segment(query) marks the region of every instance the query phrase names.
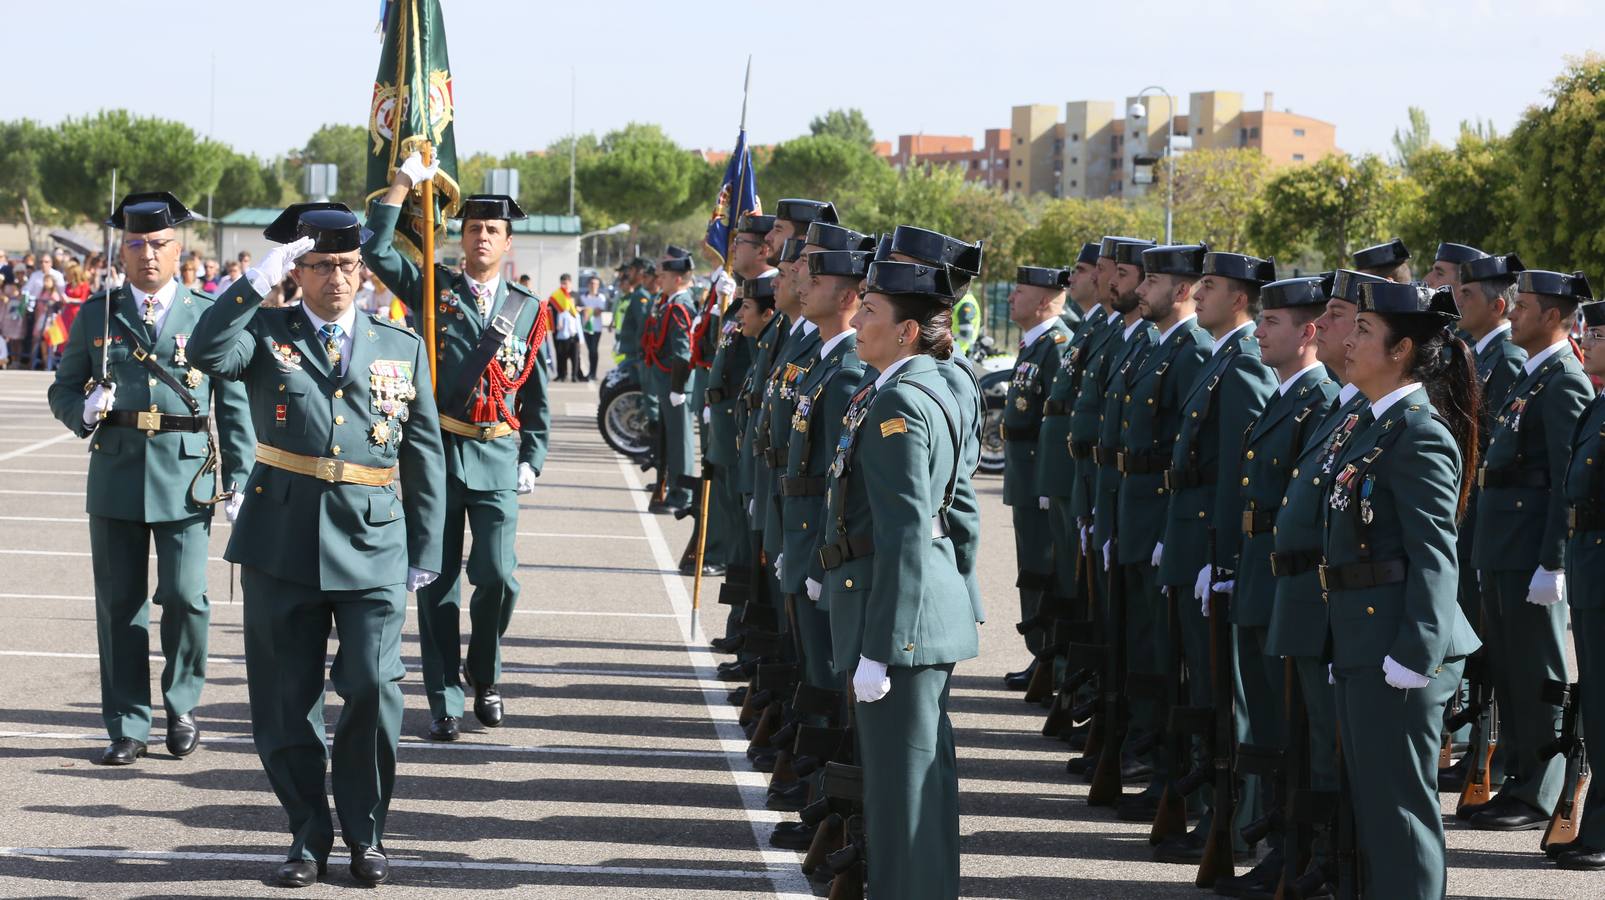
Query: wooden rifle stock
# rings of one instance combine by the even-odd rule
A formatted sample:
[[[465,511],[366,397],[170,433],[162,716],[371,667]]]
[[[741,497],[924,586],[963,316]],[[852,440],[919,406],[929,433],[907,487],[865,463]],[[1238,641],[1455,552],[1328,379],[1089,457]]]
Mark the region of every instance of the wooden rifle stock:
[[[1216,552],[1215,531],[1211,528],[1208,534],[1207,548],[1210,571],[1208,594],[1210,599],[1209,620],[1211,688],[1216,723],[1210,749],[1215,775],[1214,802],[1210,829],[1195,880],[1197,887],[1212,887],[1219,878],[1235,876],[1234,862],[1235,777],[1232,754],[1235,731],[1233,719],[1234,683],[1227,595],[1212,590],[1218,574],[1214,567]]]
[[[1187,767],[1190,745],[1190,736],[1182,733],[1170,719],[1168,709],[1161,721],[1165,723],[1166,750],[1170,758],[1170,776],[1165,785],[1150,829],[1149,843],[1155,847],[1168,838],[1180,836],[1187,832],[1186,798],[1176,785]],[[1181,704],[1184,690],[1183,659],[1178,600],[1174,591],[1167,590],[1167,627],[1171,668],[1167,690],[1168,708],[1172,709]]]
[[[1104,723],[1100,752],[1087,798],[1088,806],[1114,806],[1122,795],[1122,751],[1127,729],[1124,691],[1126,606],[1118,567],[1110,566],[1108,574],[1108,593],[1109,627],[1106,631],[1107,646],[1104,671],[1100,675],[1100,689],[1103,699],[1101,713]],[[1116,559],[1117,537],[1110,538],[1110,559]]]
[[[1553,702],[1559,698],[1563,705],[1562,727],[1560,735],[1550,749],[1566,755],[1565,774],[1560,796],[1550,822],[1541,840],[1540,849],[1546,851],[1553,845],[1569,844],[1576,840],[1590,776],[1582,732],[1579,726],[1580,710],[1579,683],[1566,684],[1552,681],[1546,687],[1544,699]]]

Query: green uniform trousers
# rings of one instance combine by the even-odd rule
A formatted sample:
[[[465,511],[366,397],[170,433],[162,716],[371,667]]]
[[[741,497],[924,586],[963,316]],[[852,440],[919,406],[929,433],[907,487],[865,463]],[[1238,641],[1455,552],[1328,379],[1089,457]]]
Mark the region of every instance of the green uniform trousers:
[[[832,664],[832,642],[829,612],[822,609],[804,593],[788,595],[789,612],[794,621],[796,642],[800,658],[802,680],[809,686],[829,690],[840,690],[840,683]]]
[[[1053,545],[1048,511],[1040,509],[1035,497],[1011,506],[1015,540],[1020,604],[1020,622],[1027,622],[1038,615],[1044,591],[1042,585],[1049,583],[1053,575]],[[1033,656],[1040,656],[1046,644],[1046,631],[1039,626],[1028,630],[1024,637],[1026,647]]]
[[[863,776],[863,797],[868,845],[870,895],[877,900],[956,900],[959,894],[959,810],[955,742],[947,709],[953,663],[917,667],[889,667],[890,693],[874,703],[855,703],[856,733]]]
[[[161,606],[160,641],[165,662],[161,679],[163,704],[169,719],[192,712],[204,686],[208,640],[209,606],[206,589],[210,516],[168,522],[148,523],[90,515],[89,526],[94,581],[102,715],[110,738],[148,741],[151,723],[148,569],[151,543],[155,545],[157,574],[154,602]]]
[[[666,482],[665,502],[677,506],[689,506],[694,502],[685,480],[696,474],[693,465],[693,424],[689,400],[676,407],[669,402],[670,384],[668,376],[664,375],[657,380],[660,420],[662,431],[662,455],[658,462],[659,482]]]
[[[434,582],[417,592],[418,618],[423,680],[432,718],[464,716],[464,689],[460,675],[462,666],[460,622],[465,519],[474,541],[467,560],[467,579],[474,587],[469,603],[470,632],[467,662],[469,674],[477,684],[499,684],[501,668],[500,638],[510,625],[521,587],[515,579],[518,502],[515,490],[476,491],[449,477],[441,573]]]
[[[1268,654],[1265,650],[1269,628],[1260,626],[1238,626],[1236,630],[1238,643],[1238,670],[1244,704],[1239,710],[1239,715],[1246,715],[1249,741],[1260,746],[1283,746],[1285,739],[1284,705],[1285,701],[1285,666],[1282,658]]]
[[[1048,521],[1052,543],[1053,565],[1055,589],[1061,596],[1073,599],[1082,598],[1084,594],[1082,579],[1078,579],[1078,561],[1081,555],[1079,530],[1069,510],[1070,506],[1068,498],[1050,497]]]
[[[1183,653],[1188,672],[1189,701],[1192,706],[1213,707],[1213,671],[1211,665],[1210,617],[1203,615],[1201,602],[1195,598],[1192,585],[1172,585],[1168,588],[1177,594]],[[1222,670],[1232,676],[1235,741],[1249,741],[1249,727],[1242,681],[1238,676],[1238,629],[1223,618],[1221,624],[1228,629],[1230,659],[1222,661]],[[1241,837],[1241,828],[1259,818],[1262,799],[1258,777],[1245,779],[1236,802],[1233,833],[1236,850],[1246,849]],[[1211,825],[1214,804],[1212,784],[1200,791],[1205,807],[1198,826],[1200,833],[1207,833]]]
[[[1137,564],[1116,565],[1122,578],[1126,609],[1124,648],[1126,670],[1130,673],[1150,676],[1152,680],[1169,682],[1168,673],[1172,670],[1168,623],[1168,604],[1157,583],[1157,570],[1145,561]],[[1130,692],[1131,726],[1127,731],[1126,747],[1150,735],[1164,732],[1165,705],[1154,695],[1136,696],[1142,691]],[[1156,745],[1149,758],[1153,768],[1153,775],[1144,793],[1158,796],[1171,777],[1171,757],[1162,741]]]
[[[1605,609],[1572,609],[1572,633],[1576,645],[1579,675],[1582,722],[1587,723],[1605,723]],[[1590,769],[1593,774],[1582,817],[1578,840],[1591,847],[1605,849],[1605,725],[1595,729],[1601,736],[1585,743]]]
[[[1394,900],[1441,900],[1445,893],[1446,868],[1444,835],[1437,779],[1444,707],[1461,682],[1464,661],[1446,662],[1425,689],[1400,690],[1387,685],[1381,670],[1338,673],[1335,693],[1345,769],[1348,773],[1366,895]]]
[[[727,466],[704,462],[704,477],[711,476],[708,498],[708,518],[704,556],[705,562],[726,566],[749,563],[749,558],[745,548],[747,527],[743,506],[733,473]],[[692,501],[700,503],[700,496]]]
[[[1546,608],[1525,602],[1532,573],[1516,571],[1481,572],[1484,601],[1484,639],[1498,704],[1500,755],[1506,779],[1497,794],[1516,797],[1550,814],[1559,797],[1564,775],[1564,757],[1558,754],[1546,761],[1539,756],[1542,748],[1556,737],[1561,709],[1540,699],[1545,680],[1567,680],[1563,640],[1568,606],[1560,602]]]
[[[288,816],[292,842],[287,858],[321,860],[330,853],[334,836],[325,789],[325,770],[324,675],[331,624],[337,630],[339,644],[329,676],[343,703],[333,739],[331,782],[343,837],[348,845],[382,846],[385,820],[394,786],[397,749],[403,706],[400,642],[406,606],[403,584],[350,591],[327,591],[280,579],[254,567],[242,567],[246,660],[254,742],[270,783]]]
[[[1293,657],[1295,674],[1304,698],[1308,728],[1309,787],[1318,791],[1337,791],[1340,787],[1337,750],[1335,688],[1329,681],[1327,664],[1317,657]],[[1331,831],[1316,833],[1311,849],[1315,862],[1323,861],[1329,856],[1331,845]],[[1283,831],[1283,841],[1290,841],[1295,834],[1292,828]],[[1291,845],[1284,843],[1284,852]]]

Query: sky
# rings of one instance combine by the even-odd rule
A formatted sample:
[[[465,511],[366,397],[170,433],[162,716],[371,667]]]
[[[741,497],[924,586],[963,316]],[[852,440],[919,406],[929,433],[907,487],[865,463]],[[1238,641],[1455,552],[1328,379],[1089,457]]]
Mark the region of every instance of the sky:
[[[1460,121],[1481,118],[1506,133],[1528,105],[1540,104],[1567,56],[1605,49],[1605,3],[1590,0],[1158,0],[1143,2],[949,0],[740,4],[630,0],[442,0],[454,80],[459,156],[538,149],[571,131],[571,77],[576,130],[602,133],[633,121],[658,123],[682,146],[719,149],[733,144],[740,116],[742,70],[748,53],[754,58],[748,132],[761,145],[806,133],[810,118],[832,108],[859,107],[883,141],[908,133],[975,135],[1008,124],[1013,105],[1122,98],[1157,84],[1177,95],[1213,89],[1242,92],[1246,108],[1259,109],[1263,92],[1274,91],[1276,107],[1335,123],[1338,145],[1349,152],[1387,152],[1411,105],[1425,108],[1437,139],[1452,142]],[[273,157],[300,145],[323,123],[365,124],[379,51],[378,0],[189,0],[8,2],[0,5],[0,23],[9,33],[35,36],[9,42],[6,71],[28,74],[7,84],[0,118],[30,118],[50,124],[110,107],[179,120],[244,152]]]

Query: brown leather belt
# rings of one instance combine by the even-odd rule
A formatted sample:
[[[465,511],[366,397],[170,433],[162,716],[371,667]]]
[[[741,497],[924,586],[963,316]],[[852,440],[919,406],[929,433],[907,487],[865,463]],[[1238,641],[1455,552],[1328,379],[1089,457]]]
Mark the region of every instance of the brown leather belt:
[[[823,496],[826,492],[828,486],[826,477],[783,476],[780,481],[781,495],[785,497],[812,496]]]
[[[1291,577],[1317,569],[1322,558],[1321,551],[1304,551],[1272,552],[1270,559],[1273,575],[1280,577]]]
[[[1044,402],[1043,412],[1045,416],[1067,415],[1069,411],[1064,401],[1049,399]]]
[[[1067,444],[1071,458],[1075,460],[1084,460],[1092,458],[1096,447],[1092,442],[1079,442],[1071,440],[1067,440]]]
[[[493,425],[482,426],[469,423],[444,415],[439,415],[440,428],[447,432],[481,441],[487,441],[497,439],[514,433],[512,428],[507,422],[498,422]]]
[[[1135,475],[1159,473],[1168,469],[1172,456],[1168,453],[1160,453],[1119,450],[1114,453],[1116,470],[1123,474]]]
[[[1319,565],[1318,570],[1323,591],[1363,590],[1403,582],[1407,571],[1406,561],[1401,559],[1372,563],[1355,563],[1339,566]]]
[[[159,432],[205,432],[208,428],[208,416],[170,415],[157,412],[126,410],[114,410],[105,416],[103,424],[112,426],[132,428],[150,433]]]
[[[1477,482],[1479,488],[1512,488],[1546,489],[1550,486],[1549,473],[1542,469],[1518,469],[1514,467],[1503,467],[1495,469],[1484,466],[1478,469]]]
[[[272,467],[331,483],[342,483],[372,486],[383,486],[391,484],[395,479],[398,471],[397,467],[381,468],[361,465],[338,459],[306,456],[259,443],[256,447],[256,461]]]

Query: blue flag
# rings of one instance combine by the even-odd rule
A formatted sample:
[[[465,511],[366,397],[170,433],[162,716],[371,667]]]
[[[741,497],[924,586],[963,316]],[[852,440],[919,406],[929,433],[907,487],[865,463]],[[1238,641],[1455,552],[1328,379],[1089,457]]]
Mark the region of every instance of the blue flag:
[[[728,255],[732,221],[731,212],[734,197],[735,219],[748,212],[762,214],[761,205],[756,192],[755,178],[744,131],[739,132],[735,150],[729,159],[720,191],[707,228],[705,246],[720,265],[725,265]]]

